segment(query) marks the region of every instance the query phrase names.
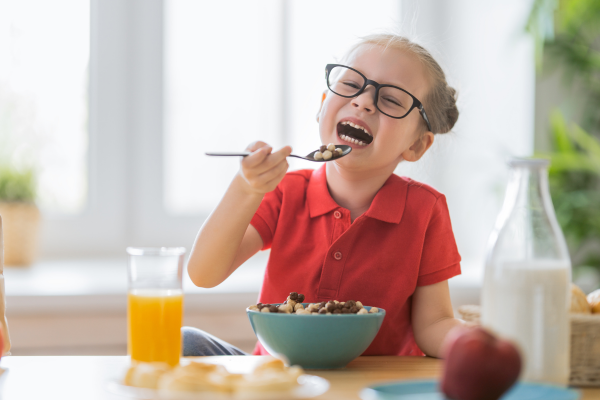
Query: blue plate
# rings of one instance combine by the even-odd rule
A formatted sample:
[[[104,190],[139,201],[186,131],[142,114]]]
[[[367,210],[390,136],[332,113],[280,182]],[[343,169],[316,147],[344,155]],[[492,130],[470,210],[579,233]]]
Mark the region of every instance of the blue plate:
[[[437,380],[412,380],[410,381],[401,381],[384,384],[374,385],[363,389],[360,393],[361,399],[366,400],[446,400],[445,396],[437,390],[439,384]],[[545,384],[519,382],[500,398],[502,400],[576,400],[580,398],[579,392],[571,389]]]

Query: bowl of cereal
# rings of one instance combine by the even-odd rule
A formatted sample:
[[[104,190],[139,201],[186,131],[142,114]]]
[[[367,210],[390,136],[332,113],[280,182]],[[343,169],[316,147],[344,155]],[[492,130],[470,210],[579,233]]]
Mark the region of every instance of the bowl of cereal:
[[[377,334],[385,316],[385,310],[375,307],[363,306],[361,302],[350,300],[342,302],[336,300],[318,303],[303,303],[304,296],[293,292],[284,303],[268,304],[258,303],[247,308],[247,313],[254,331],[259,341],[270,354],[284,359],[291,365],[298,365],[306,369],[332,369],[344,367],[351,361],[362,354],[369,346]]]

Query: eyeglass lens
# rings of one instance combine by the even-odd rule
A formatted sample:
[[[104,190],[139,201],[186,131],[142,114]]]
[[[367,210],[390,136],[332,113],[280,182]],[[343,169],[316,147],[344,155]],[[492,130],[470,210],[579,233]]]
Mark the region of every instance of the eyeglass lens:
[[[377,108],[383,113],[396,118],[405,117],[413,105],[413,98],[405,92],[397,88],[384,86],[380,88],[377,101]],[[331,71],[328,77],[328,87],[336,94],[346,97],[353,97],[362,89],[365,83],[365,78],[353,70],[343,66],[336,66]]]

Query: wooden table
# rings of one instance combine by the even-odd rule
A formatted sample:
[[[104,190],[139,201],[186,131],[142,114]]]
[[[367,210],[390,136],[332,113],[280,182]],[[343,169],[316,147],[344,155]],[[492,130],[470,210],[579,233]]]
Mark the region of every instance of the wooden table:
[[[9,370],[3,378],[2,400],[24,399],[29,400],[38,399],[65,400],[70,399],[85,400],[100,399],[123,399],[106,392],[107,379],[121,377],[129,363],[128,357],[124,356],[39,356],[33,357],[13,356],[2,358],[0,365]],[[330,391],[314,399],[325,400],[359,399],[358,394],[363,387],[379,382],[402,379],[431,378],[439,376],[441,364],[440,360],[424,357],[403,357],[386,356],[382,357],[360,357],[349,364],[346,368],[338,370],[310,370],[310,374],[317,375],[327,379],[331,384]],[[258,357],[254,356],[239,356],[235,357],[207,357],[202,359],[213,362],[235,364],[238,370],[242,370],[256,362]],[[581,389],[582,400],[600,399],[600,388]]]

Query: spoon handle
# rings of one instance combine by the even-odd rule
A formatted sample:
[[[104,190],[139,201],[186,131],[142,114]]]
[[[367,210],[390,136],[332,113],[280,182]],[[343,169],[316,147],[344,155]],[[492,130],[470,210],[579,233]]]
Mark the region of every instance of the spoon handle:
[[[249,155],[252,153],[246,152],[237,153],[219,152],[209,152],[205,153],[208,156],[240,156],[244,157]],[[291,157],[295,157],[301,159],[306,159],[306,157],[299,156],[297,155],[292,154],[288,155]]]
[[[208,156],[240,156],[244,157],[249,155],[252,153],[246,152],[237,153],[219,152],[206,152],[208,153],[204,153]]]

